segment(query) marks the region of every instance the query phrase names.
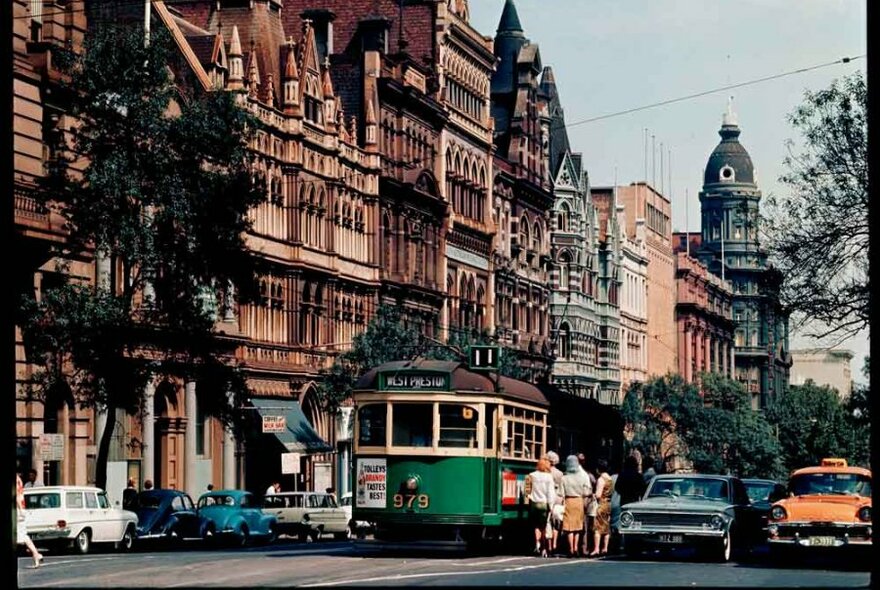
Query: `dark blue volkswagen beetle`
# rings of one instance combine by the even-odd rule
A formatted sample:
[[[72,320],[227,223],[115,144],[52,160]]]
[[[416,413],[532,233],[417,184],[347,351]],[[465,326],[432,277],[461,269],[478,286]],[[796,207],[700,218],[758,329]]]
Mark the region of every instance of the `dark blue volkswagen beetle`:
[[[198,515],[205,520],[206,538],[225,539],[239,546],[247,545],[251,539],[269,543],[277,538],[277,517],[264,513],[256,499],[250,492],[237,490],[219,490],[203,494],[198,500]]]
[[[156,489],[141,492],[137,498],[137,504],[132,508],[138,516],[137,536],[139,540],[165,541],[171,544],[176,544],[186,539],[204,539],[207,533],[206,521],[200,517],[190,496],[183,491],[168,489]]]

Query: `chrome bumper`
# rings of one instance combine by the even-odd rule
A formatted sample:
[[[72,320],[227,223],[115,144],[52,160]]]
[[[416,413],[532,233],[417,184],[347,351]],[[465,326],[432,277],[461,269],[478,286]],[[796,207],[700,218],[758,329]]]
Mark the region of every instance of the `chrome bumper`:
[[[872,545],[872,528],[870,524],[860,523],[816,523],[810,522],[786,523],[770,523],[766,528],[768,542],[770,546],[806,547],[823,548],[836,548],[848,546],[859,546],[863,547]],[[855,531],[863,534],[856,536],[850,536]],[[784,535],[780,536],[779,528],[783,528]]]
[[[624,536],[631,535],[635,537],[639,537],[665,535],[680,535],[685,538],[689,537],[712,538],[721,538],[725,535],[725,530],[711,529],[690,529],[686,530],[676,529],[651,529],[641,528],[637,529],[627,528],[619,528],[619,533]]]
[[[29,528],[27,532],[29,537],[34,541],[61,540],[65,540],[70,538],[71,532],[70,528],[65,528],[61,529],[57,528],[47,529],[37,529]]]

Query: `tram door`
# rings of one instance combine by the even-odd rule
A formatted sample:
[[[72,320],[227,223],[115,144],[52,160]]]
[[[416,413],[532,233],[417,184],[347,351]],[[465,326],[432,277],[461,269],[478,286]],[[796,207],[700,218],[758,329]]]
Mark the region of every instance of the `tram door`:
[[[499,489],[501,475],[500,470],[500,463],[497,459],[495,450],[497,426],[497,404],[487,404],[483,413],[483,427],[485,439],[485,454],[483,460],[484,471],[483,478],[483,513],[494,513],[498,511]]]

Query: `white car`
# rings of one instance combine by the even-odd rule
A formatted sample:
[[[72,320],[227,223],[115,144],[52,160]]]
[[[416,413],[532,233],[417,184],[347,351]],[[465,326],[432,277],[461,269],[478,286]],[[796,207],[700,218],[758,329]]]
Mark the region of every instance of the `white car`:
[[[351,533],[359,538],[363,538],[373,525],[369,522],[365,521],[352,521],[352,494],[349,492],[344,494],[340,500],[340,506],[345,510]]]
[[[83,486],[48,486],[24,489],[25,518],[28,534],[34,542],[45,545],[52,544],[71,546],[80,554],[88,553],[93,543],[112,543],[120,550],[131,550],[135,536],[138,518],[134,512],[113,507],[105,491],[95,487]]]

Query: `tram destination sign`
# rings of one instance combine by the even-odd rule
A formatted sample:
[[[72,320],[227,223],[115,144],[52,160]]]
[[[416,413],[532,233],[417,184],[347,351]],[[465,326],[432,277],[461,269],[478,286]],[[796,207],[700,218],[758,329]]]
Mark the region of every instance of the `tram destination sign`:
[[[449,373],[419,373],[409,372],[405,373],[391,372],[382,374],[381,387],[385,390],[414,390],[418,391],[445,390],[449,389]]]

